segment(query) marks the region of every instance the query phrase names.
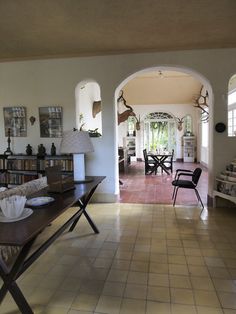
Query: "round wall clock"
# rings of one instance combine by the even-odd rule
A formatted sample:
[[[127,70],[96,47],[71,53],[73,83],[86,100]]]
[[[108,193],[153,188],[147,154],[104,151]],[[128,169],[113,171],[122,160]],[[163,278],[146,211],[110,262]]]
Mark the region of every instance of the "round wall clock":
[[[215,130],[219,133],[221,133],[225,131],[226,127],[226,125],[224,123],[220,122],[215,125]]]

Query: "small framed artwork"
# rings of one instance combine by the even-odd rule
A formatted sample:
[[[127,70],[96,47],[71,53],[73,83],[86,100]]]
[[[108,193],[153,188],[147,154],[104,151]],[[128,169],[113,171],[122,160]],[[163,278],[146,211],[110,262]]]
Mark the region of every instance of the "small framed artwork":
[[[14,107],[5,107],[3,108],[4,122],[5,132],[5,136],[8,136],[8,129],[10,129],[10,136],[15,137],[26,137],[27,135],[27,125],[26,112],[26,108],[22,106],[16,106]]]
[[[39,113],[40,133],[40,137],[44,137],[53,138],[62,137],[63,128],[62,127],[62,107],[58,106],[52,106],[48,107],[39,107]]]

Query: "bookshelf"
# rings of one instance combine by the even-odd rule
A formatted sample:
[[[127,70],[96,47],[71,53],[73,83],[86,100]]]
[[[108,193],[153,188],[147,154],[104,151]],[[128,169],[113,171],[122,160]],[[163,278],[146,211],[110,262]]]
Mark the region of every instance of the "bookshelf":
[[[130,161],[136,161],[136,137],[132,136],[128,136],[130,137],[124,137],[123,141],[123,145],[127,150],[127,154],[130,159]]]
[[[236,204],[236,159],[234,159],[230,164],[226,166],[226,170],[221,172],[216,178],[216,190],[213,191],[213,204],[215,208],[216,206],[216,197],[220,198],[225,199],[235,204]]]
[[[45,175],[45,169],[50,166],[61,165],[63,174],[68,175],[72,175],[73,171],[73,155],[60,155],[52,156],[48,155],[41,157],[34,155],[29,156],[27,155],[11,155],[7,156],[3,155],[0,155],[0,186],[4,186],[11,187],[15,185],[19,185],[24,183],[35,179]]]
[[[193,136],[184,136],[183,139],[183,156],[184,162],[194,162],[195,158],[195,137]]]

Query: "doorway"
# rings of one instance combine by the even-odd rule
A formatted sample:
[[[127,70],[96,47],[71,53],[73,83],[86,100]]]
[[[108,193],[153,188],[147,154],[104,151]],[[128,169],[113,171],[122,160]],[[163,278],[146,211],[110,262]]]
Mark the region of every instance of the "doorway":
[[[144,120],[144,147],[149,151],[154,151],[159,153],[170,152],[173,150],[176,151],[176,123],[174,117],[170,114],[163,112],[154,112],[147,115]]]

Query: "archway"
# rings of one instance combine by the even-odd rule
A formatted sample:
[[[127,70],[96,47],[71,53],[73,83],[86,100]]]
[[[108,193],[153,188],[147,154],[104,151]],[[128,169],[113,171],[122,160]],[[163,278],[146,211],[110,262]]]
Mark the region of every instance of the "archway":
[[[183,67],[175,66],[161,66],[157,67],[154,67],[141,70],[131,75],[127,78],[117,87],[115,95],[117,95],[121,89],[124,90],[126,85],[127,84],[141,74],[145,74],[156,71],[156,72],[173,71],[177,71],[181,73],[184,73],[196,79],[201,87],[198,92],[199,93],[203,86],[205,91],[206,90],[208,94],[209,114],[209,125],[206,126],[212,131],[212,114],[213,110],[212,106],[213,102],[212,89],[210,84],[208,80],[203,76],[199,73],[191,69]],[[212,160],[212,147],[213,139],[210,131],[209,143],[207,148],[202,149],[201,142],[201,135],[200,137],[202,127],[201,116],[201,112],[197,109],[193,109],[195,110],[195,114],[199,119],[194,119],[199,122],[197,122],[194,127],[194,133],[196,133],[198,138],[197,145],[197,151],[198,153],[196,157],[198,161],[203,161],[201,160],[202,150],[206,149],[207,153],[205,152],[207,155],[206,161],[207,160],[209,164],[209,172],[212,172],[213,167]],[[142,142],[143,140],[143,133],[142,135],[142,139],[136,142],[136,146],[141,152],[144,146]],[[183,117],[187,116],[191,117],[192,114],[187,112],[181,112],[179,117],[179,121],[183,121]],[[212,179],[208,179],[208,190],[211,191],[213,190],[213,184],[209,181]],[[143,132],[144,126],[144,120],[141,116],[141,127],[142,125],[141,133]],[[131,103],[132,107],[134,108],[135,113],[139,115],[139,111],[136,112],[138,106],[133,106],[135,104]],[[178,112],[174,115],[178,118]],[[183,134],[179,137],[181,141],[181,139]],[[139,158],[143,156],[137,156]],[[186,124],[186,120],[184,123]],[[213,193],[209,193],[210,195]]]
[[[76,128],[85,130],[90,131],[91,135],[95,134],[95,129],[97,134],[102,134],[102,127],[101,96],[101,92],[100,87],[98,83],[92,80],[84,80],[79,83],[76,87],[75,91],[76,109]],[[100,104],[99,108],[95,105]]]

